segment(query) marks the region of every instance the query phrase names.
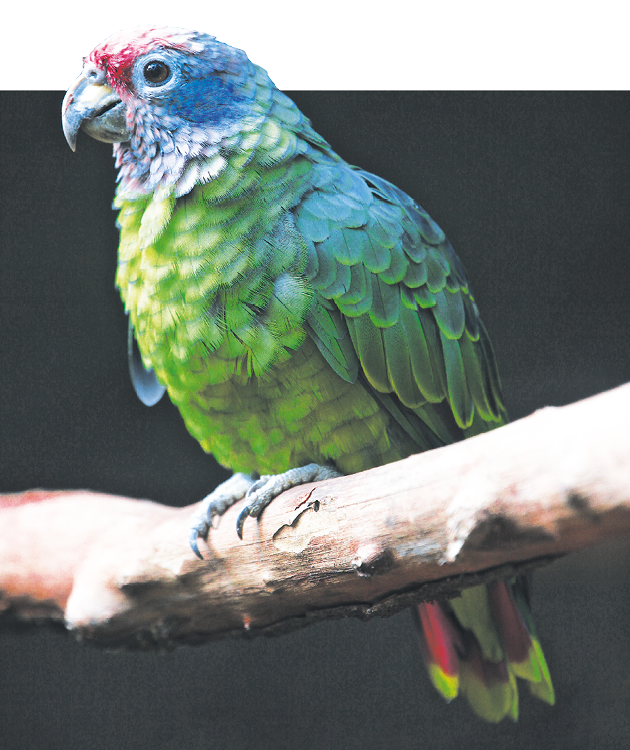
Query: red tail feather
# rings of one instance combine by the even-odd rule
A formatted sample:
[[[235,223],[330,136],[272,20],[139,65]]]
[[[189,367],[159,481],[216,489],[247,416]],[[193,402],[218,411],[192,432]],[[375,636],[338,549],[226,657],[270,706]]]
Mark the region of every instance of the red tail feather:
[[[522,616],[518,608],[511,588],[506,580],[501,580],[488,585],[488,597],[492,614],[498,626],[509,661],[514,662],[522,662],[528,659],[531,647],[531,638]]]
[[[437,664],[444,673],[450,676],[457,675],[459,667],[459,660],[457,650],[462,651],[462,644],[459,634],[443,610],[439,603],[425,602],[418,605],[418,609],[421,625],[421,643],[426,661]]]

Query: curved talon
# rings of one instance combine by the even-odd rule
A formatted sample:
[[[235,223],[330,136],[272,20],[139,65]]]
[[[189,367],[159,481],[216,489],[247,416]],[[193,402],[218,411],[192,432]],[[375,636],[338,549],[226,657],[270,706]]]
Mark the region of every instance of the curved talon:
[[[204,559],[202,555],[199,550],[197,541],[199,537],[199,533],[197,529],[193,528],[190,533],[189,538],[189,544],[191,548],[194,553],[200,560]]]
[[[242,540],[243,538],[243,529],[245,521],[250,514],[248,505],[246,505],[240,513],[237,519],[236,528],[238,536]]]
[[[237,519],[236,527],[238,536],[242,541],[243,535],[243,530],[245,521],[249,516],[256,517],[251,513],[252,507],[255,504],[249,502],[250,498],[255,495],[257,491],[265,486],[270,478],[270,476],[261,476],[251,484],[245,495],[246,505],[240,513]]]

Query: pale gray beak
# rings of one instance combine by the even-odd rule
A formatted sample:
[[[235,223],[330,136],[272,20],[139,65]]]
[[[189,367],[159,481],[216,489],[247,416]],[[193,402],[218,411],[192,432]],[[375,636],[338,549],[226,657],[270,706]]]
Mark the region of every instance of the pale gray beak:
[[[80,128],[96,140],[111,143],[128,141],[131,136],[126,120],[126,106],[110,86],[105,83],[105,74],[89,63],[75,82],[67,91],[62,104],[62,120],[64,135],[72,150],[76,150],[77,135]]]

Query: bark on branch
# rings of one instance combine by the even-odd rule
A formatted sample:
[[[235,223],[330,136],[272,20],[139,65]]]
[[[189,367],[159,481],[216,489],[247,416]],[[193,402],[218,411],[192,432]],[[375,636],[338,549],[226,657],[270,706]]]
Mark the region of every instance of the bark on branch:
[[[491,433],[363,473],[289,490],[274,501],[257,521],[247,520],[242,542],[235,531],[240,502],[227,512],[210,534],[208,546],[200,543],[205,561],[195,559],[187,540],[189,519],[196,506],[175,509],[147,501],[86,492],[33,492],[0,497],[0,609],[15,620],[63,619],[82,637],[101,644],[141,648],[162,647],[220,637],[280,633],[328,617],[388,615],[416,601],[444,596],[480,582],[630,532],[630,384],[566,407],[545,409]]]

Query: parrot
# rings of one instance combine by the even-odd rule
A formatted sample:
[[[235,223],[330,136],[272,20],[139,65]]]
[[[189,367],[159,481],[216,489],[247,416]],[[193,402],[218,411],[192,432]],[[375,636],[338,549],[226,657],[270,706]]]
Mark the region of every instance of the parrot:
[[[205,33],[186,29],[146,26],[115,33],[84,58],[82,72],[63,98],[62,125],[68,144],[75,151],[79,131],[113,146],[118,184],[114,201],[120,237],[115,281],[129,317],[128,353],[132,380],[140,399],[151,406],[166,391],[199,445],[235,474],[206,497],[191,522],[190,546],[200,558],[197,539],[208,537],[214,520],[236,501],[246,498],[236,526],[240,537],[247,517],[258,517],[273,498],[290,486],[373,468],[495,429],[508,422],[495,357],[463,265],[442,230],[412,198],[388,181],[345,162],[313,128],[310,121],[245,53]],[[422,651],[431,682],[448,702],[461,693],[478,716],[490,722],[518,718],[518,678],[525,680],[532,694],[552,706],[555,699],[550,674],[531,618],[527,580],[518,576],[465,590],[450,600],[423,602],[414,608]]]

